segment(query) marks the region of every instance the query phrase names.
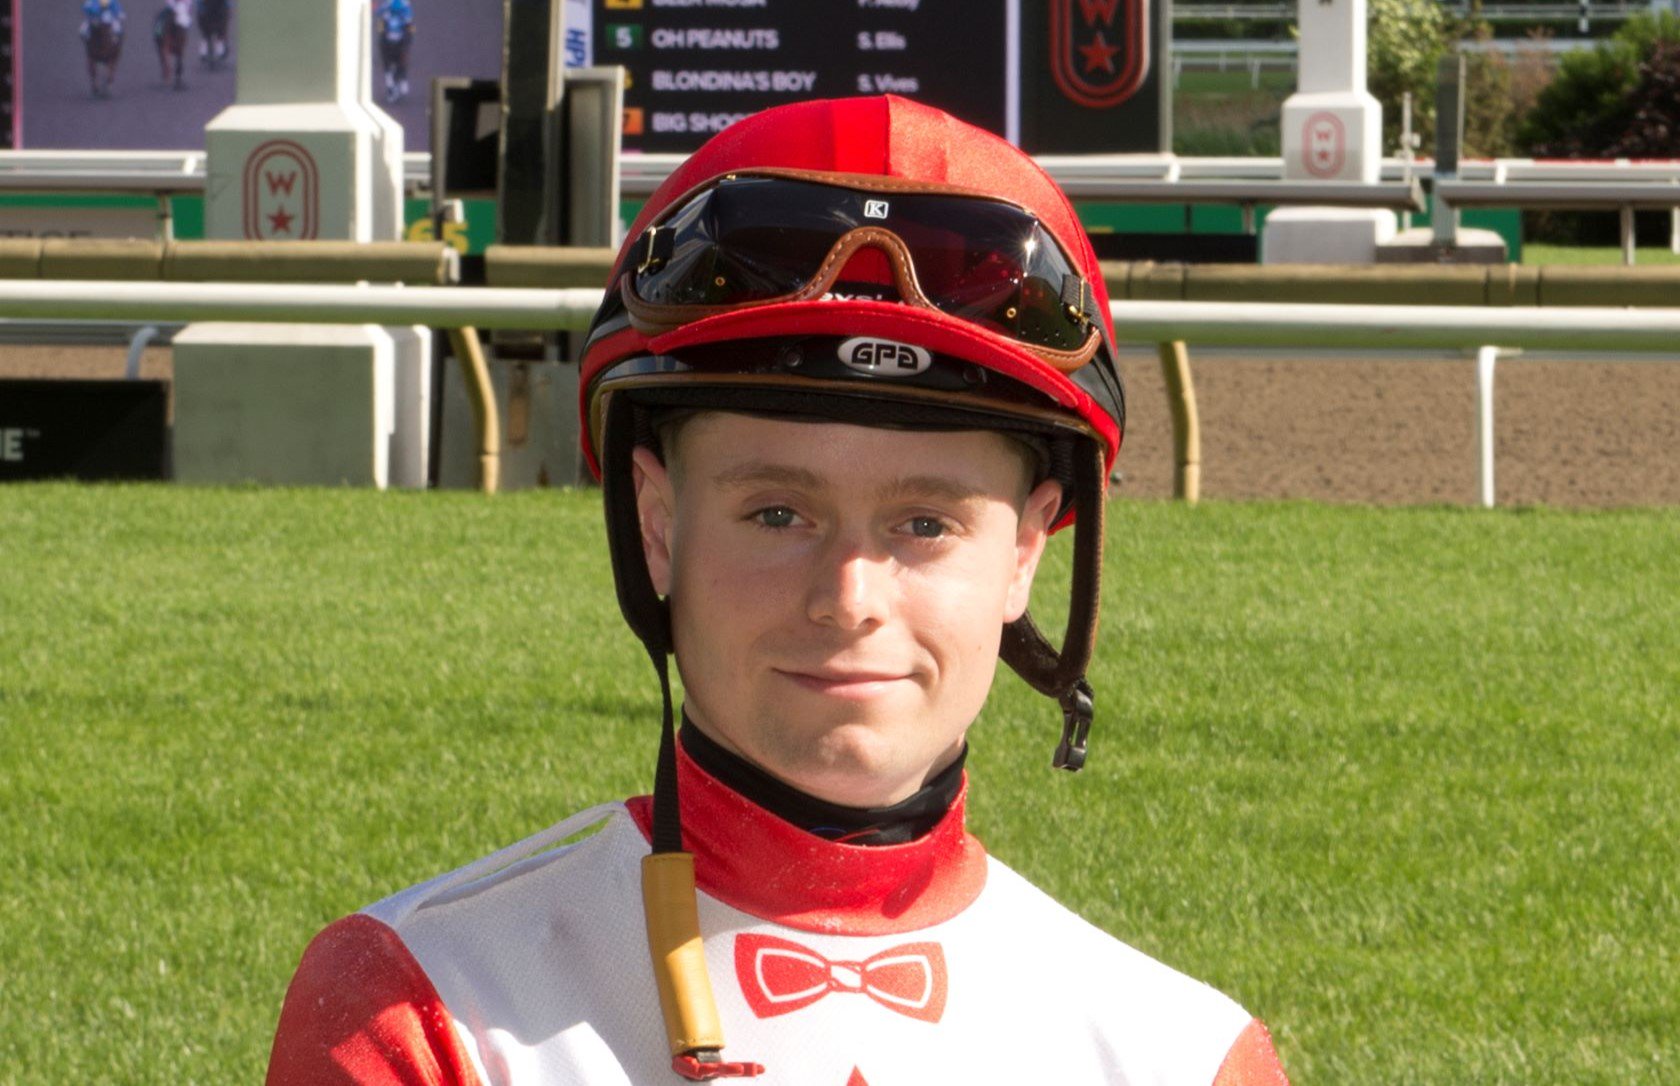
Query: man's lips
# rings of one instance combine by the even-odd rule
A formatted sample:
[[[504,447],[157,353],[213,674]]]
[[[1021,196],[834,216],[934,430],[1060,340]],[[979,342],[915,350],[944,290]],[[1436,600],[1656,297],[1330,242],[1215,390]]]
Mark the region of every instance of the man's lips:
[[[777,668],[776,672],[805,689],[820,693],[844,697],[868,698],[885,692],[897,683],[910,680],[911,676],[905,673],[876,669],[834,669],[830,668],[802,669]]]

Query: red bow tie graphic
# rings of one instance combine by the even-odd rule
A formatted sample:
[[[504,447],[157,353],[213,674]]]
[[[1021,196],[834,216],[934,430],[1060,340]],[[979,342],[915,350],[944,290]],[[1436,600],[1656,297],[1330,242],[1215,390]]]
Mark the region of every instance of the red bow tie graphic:
[[[932,942],[909,943],[882,951],[863,961],[831,961],[801,945],[777,937],[747,933],[736,937],[735,960],[738,981],[751,1009],[760,1019],[785,1014],[812,1004],[832,992],[862,993],[889,1010],[926,1022],[937,1022],[942,1015],[946,996],[946,967],[940,945]]]

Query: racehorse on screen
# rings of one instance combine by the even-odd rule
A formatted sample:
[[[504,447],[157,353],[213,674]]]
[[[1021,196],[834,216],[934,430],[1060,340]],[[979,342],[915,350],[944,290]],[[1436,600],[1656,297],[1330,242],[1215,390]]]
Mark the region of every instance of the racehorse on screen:
[[[118,0],[86,0],[83,6],[83,22],[79,31],[84,42],[92,95],[97,98],[109,97],[122,48],[124,32],[124,14]]]
[[[230,17],[231,0],[198,0],[198,24],[201,37],[200,46],[200,61],[207,67],[213,70],[222,66],[227,60],[229,48],[228,37]]]
[[[376,10],[379,24],[379,46],[387,103],[394,103],[406,98],[409,92],[408,66],[410,52],[414,37],[414,14],[410,0],[383,0]]]
[[[153,32],[159,58],[162,81],[177,90],[184,90],[184,60],[191,27],[193,23],[193,0],[165,0],[165,4],[154,21]]]

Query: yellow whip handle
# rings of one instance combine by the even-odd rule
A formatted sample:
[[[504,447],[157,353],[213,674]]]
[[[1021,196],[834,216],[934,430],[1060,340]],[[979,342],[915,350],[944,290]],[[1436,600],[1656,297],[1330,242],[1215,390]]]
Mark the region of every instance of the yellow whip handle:
[[[649,948],[672,1057],[701,1050],[721,1050],[725,1044],[707,970],[698,918],[693,855],[683,852],[652,853],[642,860],[642,889]]]

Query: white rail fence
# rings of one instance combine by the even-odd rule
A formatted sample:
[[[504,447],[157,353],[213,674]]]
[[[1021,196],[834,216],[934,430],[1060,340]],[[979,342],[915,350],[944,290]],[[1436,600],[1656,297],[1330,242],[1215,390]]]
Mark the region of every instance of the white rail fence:
[[[1110,306],[1121,342],[1246,347],[1270,346],[1359,349],[1474,350],[1477,358],[1477,429],[1481,502],[1495,505],[1493,391],[1499,348],[1628,352],[1630,359],[1673,362],[1680,343],[1680,308],[1508,308],[1148,301],[1117,301]],[[537,289],[355,285],[239,284],[0,280],[0,319],[71,320],[123,320],[153,323],[201,321],[426,325],[436,328],[488,328],[583,331],[602,300],[597,289]]]
[[[1378,181],[1367,185],[1285,181],[1281,157],[1189,157],[1165,154],[1040,155],[1040,163],[1074,199],[1128,203],[1217,204],[1241,207],[1245,232],[1253,232],[1260,205],[1319,204],[1423,210],[1426,206],[1419,182],[1433,179],[1431,160],[1384,159]],[[1623,263],[1634,263],[1634,210],[1669,210],[1671,250],[1680,255],[1680,160],[1535,161],[1529,158],[1461,161],[1456,177],[1435,179],[1436,200],[1455,207],[1568,208],[1620,214]],[[172,236],[171,196],[203,191],[205,165],[203,152],[0,151],[0,192],[115,193],[152,196],[156,202],[157,236]],[[627,198],[646,197],[679,165],[683,156],[669,154],[624,155],[620,165],[621,190]],[[409,194],[424,192],[429,182],[429,155],[422,152],[405,155],[405,178]]]

